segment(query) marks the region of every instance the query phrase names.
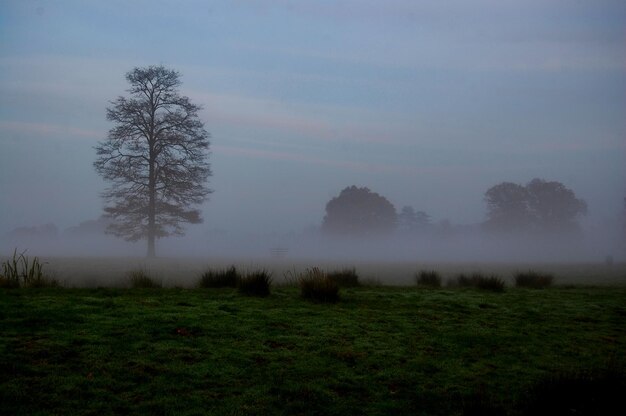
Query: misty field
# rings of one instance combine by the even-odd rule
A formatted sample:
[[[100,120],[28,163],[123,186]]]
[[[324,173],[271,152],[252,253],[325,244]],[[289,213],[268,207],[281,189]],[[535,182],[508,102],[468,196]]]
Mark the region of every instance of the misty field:
[[[238,258],[217,258],[205,259],[197,257],[155,258],[157,259],[108,257],[42,257],[45,272],[67,287],[124,287],[128,285],[128,271],[142,269],[165,287],[181,287],[190,288],[195,286],[201,273],[209,269],[226,268],[235,263],[241,271],[263,269],[272,273],[274,283],[281,283],[289,275],[301,272],[311,267],[319,267],[326,270],[354,268],[362,280],[371,284],[399,286],[414,285],[415,275],[421,269],[436,269],[445,281],[453,279],[460,273],[472,273],[476,272],[499,275],[509,286],[514,285],[514,274],[532,269],[552,274],[556,285],[617,286],[626,286],[626,263],[616,263],[609,266],[603,263],[582,263],[476,262],[432,262],[341,260],[251,258],[245,262]]]
[[[557,415],[548,403],[557,402],[584,415],[585,405],[597,410],[619,401],[626,383],[623,370],[626,363],[626,287],[555,287],[539,290],[508,287],[503,294],[470,289],[421,289],[414,287],[364,286],[341,290],[341,300],[334,304],[312,303],[301,298],[298,287],[276,286],[268,298],[240,296],[235,289],[183,289],[65,288],[0,290],[0,405],[3,414],[190,414],[292,415],[483,414],[540,414],[538,408]]]

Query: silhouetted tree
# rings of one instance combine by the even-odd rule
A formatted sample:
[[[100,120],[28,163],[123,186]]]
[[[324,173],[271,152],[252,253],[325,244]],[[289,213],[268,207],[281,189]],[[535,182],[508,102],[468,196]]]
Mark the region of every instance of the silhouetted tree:
[[[42,225],[19,227],[12,230],[7,236],[11,239],[31,239],[35,240],[44,239],[56,239],[59,233],[56,225],[51,223]]]
[[[330,200],[326,206],[326,214],[323,221],[322,230],[332,234],[360,236],[376,236],[388,233],[396,229],[397,215],[394,207],[385,197],[370,191],[367,187],[360,188],[353,185],[342,190],[338,196]]]
[[[577,199],[574,192],[563,185],[562,183],[554,181],[547,181],[537,178],[529,182],[526,187],[529,196],[528,203],[529,210],[536,224],[541,230],[559,232],[572,230],[578,227],[577,217],[587,214],[587,205],[585,201],[581,199]]]
[[[189,207],[203,202],[211,191],[204,185],[211,173],[208,161],[209,136],[197,114],[201,107],[191,103],[188,97],[179,95],[177,88],[181,85],[179,73],[161,66],[152,66],[145,68],[136,68],[126,74],[126,79],[130,83],[129,98],[119,96],[107,110],[107,119],[115,123],[106,140],[96,145],[97,157],[94,166],[97,172],[112,185],[101,195],[109,205],[104,210],[113,221],[106,230],[131,242],[146,238],[148,247],[147,252],[148,257],[155,257],[155,239],[171,235],[183,235],[182,223],[201,223],[200,211]]]
[[[485,194],[484,198],[487,205],[487,220],[486,225],[489,229],[505,231],[517,231],[530,228],[532,222],[532,218],[528,206],[529,195],[527,190],[524,186],[509,182],[504,182],[490,188]]]
[[[398,215],[398,225],[401,230],[407,232],[413,232],[423,230],[431,225],[431,219],[429,215],[423,211],[415,211],[414,207],[408,206],[404,206],[401,211]]]
[[[108,226],[110,225],[111,221],[106,215],[101,215],[98,219],[94,220],[89,220],[81,222],[79,225],[67,228],[65,231],[66,234],[73,236],[83,236],[104,235]]]
[[[519,230],[554,232],[562,232],[575,230],[578,226],[577,220],[580,215],[586,214],[588,208],[584,200],[577,199],[573,191],[567,188],[560,182],[550,182],[535,178],[525,186],[507,182],[503,182],[489,189],[485,194],[485,200],[488,208],[486,225],[489,229],[503,231],[521,231]]]

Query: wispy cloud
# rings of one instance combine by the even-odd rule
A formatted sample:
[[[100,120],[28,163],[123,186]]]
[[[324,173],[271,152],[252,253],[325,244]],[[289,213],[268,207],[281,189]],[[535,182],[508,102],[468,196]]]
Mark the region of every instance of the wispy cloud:
[[[70,138],[103,138],[104,132],[93,130],[69,126],[44,123],[29,122],[7,121],[0,121],[0,131],[11,133],[17,133],[35,135],[44,139],[53,136],[57,137],[62,136]]]
[[[387,144],[402,143],[411,133],[406,126],[392,126],[386,118],[388,115],[357,107],[328,106],[290,102],[266,98],[261,98],[230,94],[215,94],[194,92],[190,94],[197,102],[204,103],[204,117],[209,125],[213,123],[222,123],[234,127],[242,127],[283,132],[294,136],[296,140],[309,139],[358,143],[383,143]]]
[[[392,163],[384,163],[368,161],[342,160],[309,155],[304,153],[292,152],[277,150],[269,150],[246,147],[215,145],[211,148],[217,153],[233,156],[274,161],[301,163],[332,167],[342,170],[365,172],[369,174],[382,173],[392,173],[408,175],[441,174],[459,174],[477,171],[476,167],[462,164],[444,165],[436,165],[421,166]]]
[[[552,140],[539,143],[529,149],[530,150],[536,152],[574,152],[597,151],[626,150],[626,138],[619,140],[605,139],[587,142],[579,140],[566,141],[562,140]]]
[[[351,28],[338,36],[328,36],[328,41],[321,40],[303,45],[288,40],[270,43],[257,39],[231,40],[234,49],[313,61],[328,61],[384,68],[495,71],[626,70],[626,53],[623,47],[623,25],[626,18],[626,9],[621,2],[614,0],[602,0],[574,5],[568,0],[531,0],[522,2],[489,0],[419,1],[404,0],[374,1],[350,0],[327,2],[292,2],[284,0],[256,1],[258,9],[286,11],[299,18],[317,21],[322,27],[332,21]]]

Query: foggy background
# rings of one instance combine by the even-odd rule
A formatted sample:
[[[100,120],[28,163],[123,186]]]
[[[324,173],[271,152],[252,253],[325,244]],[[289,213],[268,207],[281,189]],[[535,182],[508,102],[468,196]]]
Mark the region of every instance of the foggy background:
[[[212,196],[202,207],[204,224],[188,227],[187,237],[159,240],[157,255],[271,256],[271,248],[288,247],[287,257],[371,257],[373,253],[385,259],[545,261],[625,259],[624,234],[626,183],[626,3],[620,0],[440,1],[259,1],[107,2],[11,0],[0,2],[0,251],[7,256],[16,246],[38,255],[144,255],[145,242],[129,245],[111,237],[97,237],[98,223],[79,224],[99,219],[104,205],[98,194],[107,186],[92,168],[97,142],[104,139],[112,124],[106,121],[106,106],[129,87],[123,75],[134,67],[161,64],[181,72],[183,93],[205,108],[199,114],[211,136]],[[519,238],[503,241],[477,231],[485,218],[484,192],[502,181],[525,184],[535,177],[562,182],[588,203],[589,213],[582,220],[583,240],[547,239],[540,244]],[[333,242],[318,234],[326,203],[349,185],[365,186],[387,198],[398,211],[407,204],[431,215],[434,225],[446,220],[458,231],[447,236],[426,234],[417,239],[394,235],[382,241]]]

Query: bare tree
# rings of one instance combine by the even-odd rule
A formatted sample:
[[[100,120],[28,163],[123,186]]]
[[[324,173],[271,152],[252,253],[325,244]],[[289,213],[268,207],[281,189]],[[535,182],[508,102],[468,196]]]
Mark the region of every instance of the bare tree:
[[[107,119],[115,123],[107,138],[96,146],[97,156],[94,166],[97,172],[112,185],[101,194],[108,204],[104,209],[107,215],[113,220],[106,231],[131,242],[147,238],[147,257],[155,257],[155,240],[166,236],[183,234],[181,223],[198,223],[202,221],[199,210],[189,206],[201,204],[212,191],[205,186],[211,172],[208,160],[209,136],[197,114],[201,107],[191,103],[188,97],[180,96],[177,90],[181,83],[179,72],[160,66],[152,66],[145,68],[136,68],[125,75],[131,86],[128,90],[129,98],[118,97],[107,110]]]

